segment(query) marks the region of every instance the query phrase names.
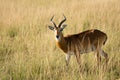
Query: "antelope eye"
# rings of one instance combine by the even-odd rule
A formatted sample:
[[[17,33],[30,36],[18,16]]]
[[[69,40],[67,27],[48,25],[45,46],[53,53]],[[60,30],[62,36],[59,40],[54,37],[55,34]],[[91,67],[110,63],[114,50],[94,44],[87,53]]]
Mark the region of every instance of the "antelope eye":
[[[63,29],[60,29],[60,31],[63,31]]]

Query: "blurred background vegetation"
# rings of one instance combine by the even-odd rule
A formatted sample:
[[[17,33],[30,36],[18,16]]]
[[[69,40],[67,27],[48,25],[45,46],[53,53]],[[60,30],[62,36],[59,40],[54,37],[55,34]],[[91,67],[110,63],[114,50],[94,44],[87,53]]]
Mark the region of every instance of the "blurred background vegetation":
[[[120,36],[119,38],[120,32],[120,1],[118,0],[51,0],[0,0],[0,80],[119,80],[120,78]],[[72,58],[70,62],[69,69],[70,70],[66,71],[65,62],[65,56],[63,52],[55,46],[55,42],[53,32],[50,31],[47,26],[50,25],[50,19],[54,14],[55,16],[54,21],[58,24],[63,18],[62,14],[64,14],[67,18],[66,24],[68,25],[66,29],[64,31],[64,35],[72,34],[82,32],[82,31],[95,28],[100,30],[104,32],[108,35],[108,39],[106,44],[104,47],[105,51],[108,53],[109,57],[108,68],[105,70],[101,68],[100,70],[96,69],[95,67],[96,63],[94,54],[87,54],[81,55],[82,59],[83,72],[81,73],[77,72],[79,71],[78,65],[74,56]],[[102,62],[104,63],[104,57]]]

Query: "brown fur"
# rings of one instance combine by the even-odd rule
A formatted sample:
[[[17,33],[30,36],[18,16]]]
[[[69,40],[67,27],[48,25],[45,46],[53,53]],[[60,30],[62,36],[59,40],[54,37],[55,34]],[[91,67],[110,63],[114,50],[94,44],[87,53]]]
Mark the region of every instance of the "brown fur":
[[[99,30],[95,29],[91,29],[93,30],[88,30],[80,33],[67,36],[62,38],[63,39],[59,42],[57,42],[57,46],[61,49],[66,53],[69,51],[75,52],[76,48],[80,50],[78,51],[83,50],[84,50],[84,51],[92,45],[94,45],[97,50],[98,44],[99,46],[100,47],[105,44],[105,43],[107,39],[107,35]]]

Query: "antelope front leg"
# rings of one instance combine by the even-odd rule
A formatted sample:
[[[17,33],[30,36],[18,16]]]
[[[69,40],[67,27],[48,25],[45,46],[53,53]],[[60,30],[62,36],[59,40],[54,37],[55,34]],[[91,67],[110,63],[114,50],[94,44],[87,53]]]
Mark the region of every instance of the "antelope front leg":
[[[66,66],[68,67],[71,56],[68,52],[66,55]]]
[[[78,55],[77,53],[75,54],[77,61],[77,62],[79,66],[79,68],[81,68],[81,64],[80,57],[80,52]]]

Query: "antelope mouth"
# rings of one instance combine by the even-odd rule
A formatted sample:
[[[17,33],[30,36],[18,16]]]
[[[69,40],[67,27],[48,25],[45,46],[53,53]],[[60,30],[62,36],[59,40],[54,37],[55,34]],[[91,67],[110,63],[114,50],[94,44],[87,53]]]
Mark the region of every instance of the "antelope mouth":
[[[60,36],[57,35],[56,37],[56,41],[60,41]]]
[[[56,38],[59,39],[59,36],[57,34]]]

